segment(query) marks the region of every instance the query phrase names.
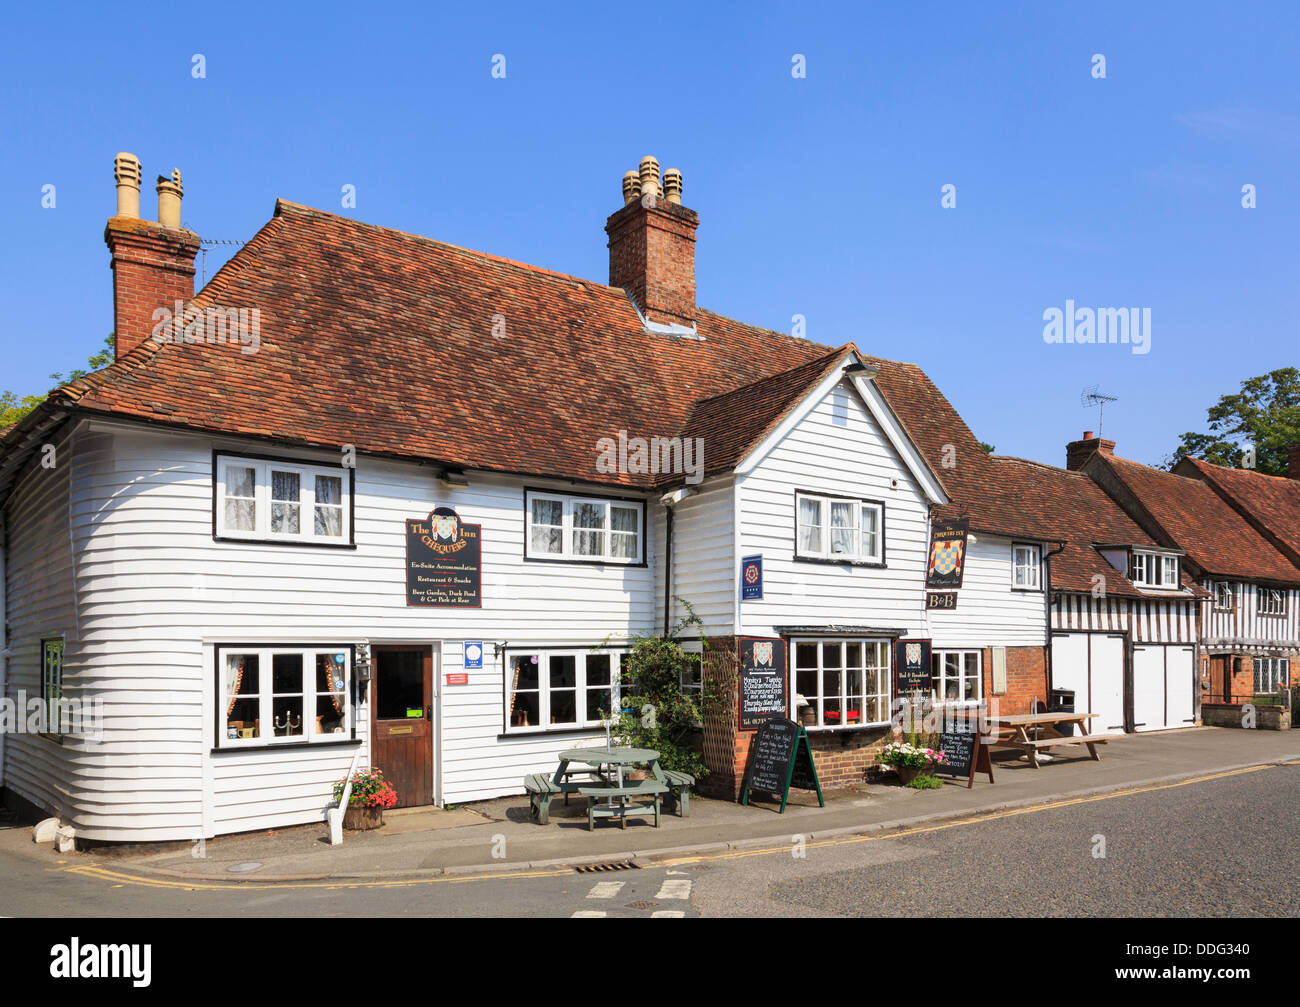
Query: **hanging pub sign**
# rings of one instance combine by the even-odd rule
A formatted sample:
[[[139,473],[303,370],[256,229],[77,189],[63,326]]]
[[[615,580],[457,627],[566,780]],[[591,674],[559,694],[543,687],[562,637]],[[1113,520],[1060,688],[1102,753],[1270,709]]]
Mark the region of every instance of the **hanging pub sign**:
[[[463,523],[451,507],[438,507],[426,519],[406,519],[407,606],[481,607],[481,525]]]
[[[741,600],[761,600],[763,596],[762,569],[762,555],[756,555],[742,558],[741,565],[742,576],[741,583]]]
[[[748,806],[751,791],[779,795],[781,800],[780,813],[784,812],[790,787],[816,791],[820,807],[825,805],[807,735],[803,727],[786,718],[768,720],[758,731],[751,744],[750,759],[741,788],[741,803]]]
[[[927,573],[926,587],[937,589],[956,589],[962,586],[967,541],[968,521],[963,519],[936,522],[932,525],[931,540]]]
[[[786,654],[785,641],[781,639],[740,638],[739,717],[741,730],[756,730],[769,720],[785,717],[788,709],[786,691]]]
[[[952,590],[951,592],[927,592],[926,599],[926,607],[928,611],[935,611],[956,610],[958,593]]]
[[[917,640],[899,639],[895,644],[896,694],[901,696],[919,691],[926,694],[930,692],[932,685],[931,640]]]

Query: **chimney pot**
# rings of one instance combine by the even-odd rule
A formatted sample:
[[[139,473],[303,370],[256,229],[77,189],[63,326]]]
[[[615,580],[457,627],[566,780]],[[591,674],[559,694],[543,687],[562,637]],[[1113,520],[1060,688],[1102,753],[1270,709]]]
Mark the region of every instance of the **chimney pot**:
[[[641,185],[639,173],[635,171],[629,171],[623,176],[622,189],[625,206],[639,199],[641,191]]]
[[[114,166],[114,176],[116,184],[116,217],[139,219],[139,203],[142,174],[141,162],[132,153],[121,152],[116,155]]]
[[[181,205],[183,190],[180,169],[173,169],[171,177],[158,176],[156,187],[158,198],[158,222],[166,229],[181,230]]]
[[[1089,430],[1084,432],[1082,439],[1086,441],[1087,440],[1092,440],[1094,436],[1093,432]]]
[[[1067,443],[1067,461],[1066,468],[1072,471],[1079,470],[1095,452],[1113,456],[1115,445],[1115,441],[1096,437],[1092,431],[1085,431],[1082,440]]]
[[[666,197],[668,202],[680,205],[683,186],[682,172],[676,169],[669,169],[663,173],[663,184]]]
[[[658,196],[660,191],[659,172],[659,162],[652,156],[646,156],[640,161],[639,170],[641,186],[641,194],[643,198],[647,196],[654,198]]]

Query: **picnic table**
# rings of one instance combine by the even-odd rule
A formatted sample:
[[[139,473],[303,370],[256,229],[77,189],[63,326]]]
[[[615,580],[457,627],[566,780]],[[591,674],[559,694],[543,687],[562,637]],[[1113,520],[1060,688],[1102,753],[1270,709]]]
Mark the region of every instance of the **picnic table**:
[[[1045,749],[1067,745],[1085,745],[1093,761],[1100,761],[1095,745],[1107,743],[1110,738],[1091,736],[1088,732],[1087,721],[1100,715],[1089,713],[1044,712],[1046,713],[991,716],[989,722],[993,729],[1010,731],[1010,736],[994,742],[990,747],[1008,747],[1023,750],[1033,768],[1039,768],[1038,752]],[[1067,725],[1077,725],[1080,734],[1066,733],[1060,729]],[[1035,736],[1029,737],[1032,730]]]
[[[630,747],[594,747],[570,749],[560,753],[558,767],[549,778],[542,774],[533,774],[525,780],[531,803],[542,825],[548,822],[549,801],[557,794],[562,794],[566,804],[571,793],[588,799],[588,828],[593,830],[596,817],[618,817],[621,828],[625,828],[627,814],[653,813],[656,828],[659,824],[661,800],[664,795],[679,796],[682,816],[688,814],[689,788],[695,781],[690,775],[662,769],[658,762],[660,753],[655,750]],[[625,779],[625,769],[643,765],[648,767],[651,778],[642,780]],[[569,768],[575,764],[582,764],[578,769]],[[586,777],[575,782],[573,776]]]

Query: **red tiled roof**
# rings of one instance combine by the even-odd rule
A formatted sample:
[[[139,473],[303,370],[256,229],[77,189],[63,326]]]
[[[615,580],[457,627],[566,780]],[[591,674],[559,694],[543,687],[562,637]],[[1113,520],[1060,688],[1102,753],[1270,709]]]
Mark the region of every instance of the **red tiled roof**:
[[[1255,471],[1222,467],[1186,455],[1176,470],[1183,470],[1190,476],[1203,478],[1259,528],[1294,561],[1300,561],[1300,480],[1263,474]]]
[[[823,346],[698,310],[698,340],[646,332],[624,291],[281,201],[272,220],[234,256],[192,302],[194,306],[261,310],[260,348],[246,355],[239,345],[145,344],[110,367],[56,392],[87,410],[306,445],[353,445],[363,453],[431,459],[448,466],[648,486],[654,477],[597,471],[601,438],[672,436],[683,427],[693,403],[827,356]]]
[[[1096,458],[1106,465],[1178,547],[1183,549],[1195,564],[1210,574],[1245,579],[1258,579],[1300,584],[1300,571],[1271,545],[1206,482],[1150,467],[1111,455],[1097,454]]]

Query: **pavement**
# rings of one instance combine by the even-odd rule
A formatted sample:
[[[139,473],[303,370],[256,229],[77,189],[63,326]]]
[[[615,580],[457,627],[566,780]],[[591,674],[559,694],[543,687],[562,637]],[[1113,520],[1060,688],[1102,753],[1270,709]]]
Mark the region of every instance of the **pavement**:
[[[35,847],[28,831],[26,853],[68,865],[112,862],[116,870],[208,882],[390,879],[634,862],[642,864],[669,857],[792,842],[911,827],[923,823],[993,814],[1011,809],[1060,802],[1245,768],[1300,759],[1300,733],[1214,728],[1191,729],[1117,737],[1100,749],[1101,762],[1062,753],[1038,770],[1021,761],[994,761],[995,784],[978,775],[973,789],[949,779],[939,790],[915,791],[888,782],[826,792],[826,808],[818,807],[815,793],[792,791],[784,815],[771,800],[746,805],[692,796],[689,819],[665,814],[658,829],[647,819],[629,819],[626,829],[599,821],[594,832],[587,832],[584,802],[554,800],[548,826],[531,821],[524,795],[442,809],[406,809],[386,812],[383,829],[346,834],[343,845],[330,847],[325,823],[226,837],[161,849],[103,848],[72,854],[55,854],[50,846]],[[16,828],[7,835],[6,847],[18,840]]]

